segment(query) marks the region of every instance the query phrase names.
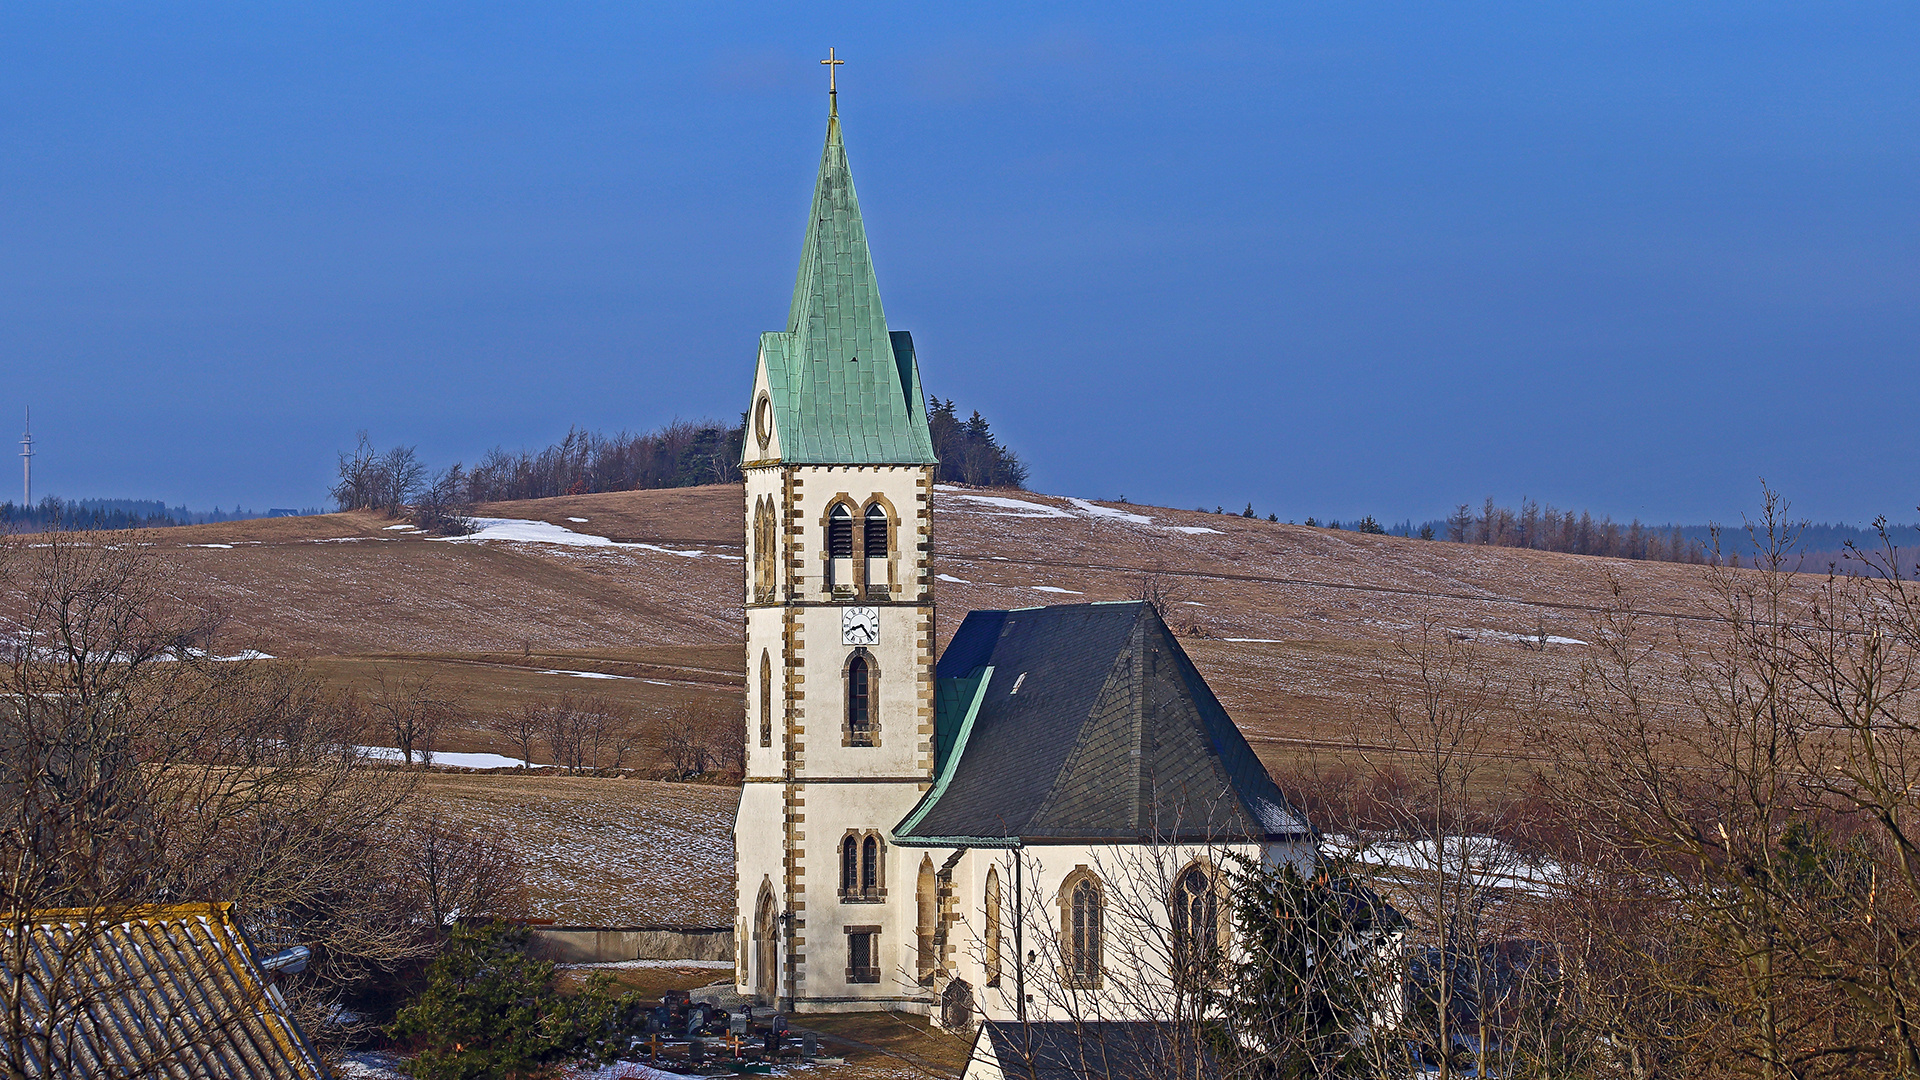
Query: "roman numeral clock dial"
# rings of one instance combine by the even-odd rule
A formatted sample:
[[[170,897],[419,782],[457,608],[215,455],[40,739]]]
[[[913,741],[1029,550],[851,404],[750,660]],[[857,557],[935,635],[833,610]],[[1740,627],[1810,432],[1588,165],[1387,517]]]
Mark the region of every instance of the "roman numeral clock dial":
[[[864,646],[877,644],[879,631],[879,612],[876,606],[854,606],[842,608],[842,637],[844,645]]]

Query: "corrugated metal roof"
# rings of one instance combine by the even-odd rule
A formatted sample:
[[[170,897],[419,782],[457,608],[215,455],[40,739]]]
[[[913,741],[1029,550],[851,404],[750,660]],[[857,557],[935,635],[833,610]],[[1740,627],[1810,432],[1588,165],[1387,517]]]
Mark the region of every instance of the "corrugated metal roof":
[[[152,1076],[193,1080],[318,1080],[329,1075],[299,1029],[278,989],[264,979],[251,944],[232,916],[231,904],[191,904],[127,909],[44,911],[6,927],[0,946],[0,1006],[16,984],[31,1032],[20,1065],[28,1076],[60,1080],[124,1076]]]

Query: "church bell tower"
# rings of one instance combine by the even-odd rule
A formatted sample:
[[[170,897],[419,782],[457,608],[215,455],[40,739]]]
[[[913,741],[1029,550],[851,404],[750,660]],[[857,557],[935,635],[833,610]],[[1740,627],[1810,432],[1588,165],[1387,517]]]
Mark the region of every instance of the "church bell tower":
[[[797,1011],[836,1011],[924,1006],[924,992],[914,979],[913,884],[905,849],[896,857],[890,832],[930,785],[934,762],[934,608],[930,548],[934,457],[912,338],[887,326],[844,146],[834,94],[786,330],[761,334],[741,464],[745,478],[746,776],[736,821],[738,988],[759,1000]]]

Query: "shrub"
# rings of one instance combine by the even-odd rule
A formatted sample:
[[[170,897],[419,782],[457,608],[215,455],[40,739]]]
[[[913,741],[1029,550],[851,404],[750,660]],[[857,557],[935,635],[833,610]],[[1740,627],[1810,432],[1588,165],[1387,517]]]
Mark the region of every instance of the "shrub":
[[[427,988],[400,1013],[388,1033],[419,1051],[405,1068],[417,1080],[468,1080],[536,1076],[553,1063],[581,1059],[611,1060],[623,1020],[639,1011],[633,995],[612,996],[607,976],[595,976],[579,994],[563,998],[554,988],[554,964],[527,955],[528,930],[497,921],[483,926],[456,925],[444,950],[429,966]]]

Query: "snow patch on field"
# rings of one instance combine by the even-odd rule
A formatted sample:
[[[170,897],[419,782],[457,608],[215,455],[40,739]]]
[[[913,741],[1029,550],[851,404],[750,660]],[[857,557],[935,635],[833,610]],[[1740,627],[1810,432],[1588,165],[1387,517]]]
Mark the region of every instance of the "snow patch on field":
[[[1068,498],[1069,502],[1089,516],[1114,519],[1139,524],[1151,524],[1153,519],[1149,516],[1097,505],[1087,500],[1078,498]]]
[[[1495,837],[1480,835],[1450,835],[1438,847],[1433,840],[1411,840],[1363,835],[1323,834],[1322,845],[1363,863],[1381,868],[1430,875],[1445,869],[1447,873],[1476,880],[1486,885],[1544,895],[1572,879],[1566,866],[1552,858],[1529,858]]]
[[[590,963],[565,963],[555,965],[561,969],[594,971],[600,970],[665,969],[734,970],[734,961],[724,960],[663,959],[630,959],[621,961]]]
[[[385,527],[383,531],[421,531],[415,526],[408,523],[401,523]]]
[[[400,1071],[401,1060],[394,1055],[370,1051],[355,1051],[344,1054],[335,1069],[336,1074],[348,1080],[407,1080],[407,1074]]]
[[[1224,638],[1223,641],[1235,643],[1285,643],[1285,639],[1245,638]]]
[[[1037,518],[1069,518],[1073,515],[1061,509],[1034,502],[998,496],[985,496],[959,492],[949,487],[945,489],[951,498],[962,499],[1011,512],[992,515]]]
[[[1072,509],[1066,509],[1033,501],[999,496],[977,495],[962,491],[951,485],[935,485],[935,490],[951,499],[966,500],[980,507],[936,507],[992,516],[1027,518],[1084,518],[1111,521],[1188,534],[1219,534],[1220,530],[1198,526],[1156,525],[1152,517],[1144,514],[1103,506],[1082,498],[1066,498]]]
[[[204,544],[186,544],[181,546],[192,548],[225,549],[231,550],[234,545],[222,543],[208,543]]]
[[[943,573],[935,575],[937,580],[950,583],[959,584],[971,584],[972,582],[966,579],[961,579],[957,577]]]
[[[521,759],[490,753],[466,752],[436,752],[431,755],[431,764],[450,767],[484,769],[519,768],[525,763]],[[356,748],[370,760],[398,762],[403,760],[403,753],[397,748],[362,746]],[[554,767],[535,763],[532,767],[538,769]]]
[[[540,670],[541,674],[570,676],[581,678],[611,680],[631,680],[637,677],[598,672],[561,669]]]
[[[583,517],[570,517],[566,520],[576,523],[587,523],[590,519]]]
[[[715,558],[738,561],[744,557],[706,551],[702,549],[674,549],[641,542],[617,542],[606,537],[577,532],[549,522],[524,519],[474,518],[476,532],[461,537],[429,538],[446,542],[471,542],[504,541],[547,544],[555,546],[647,550],[685,558]]]
[[[1553,644],[1586,646],[1592,643],[1576,638],[1550,635],[1524,634],[1490,630],[1480,630],[1476,631],[1460,631],[1460,633],[1471,633],[1484,637],[1494,638],[1499,640],[1520,642],[1532,644]]]
[[[1061,594],[1082,595],[1080,591],[1051,586],[1027,586],[1033,591],[1037,591],[1049,593]]]
[[[671,1072],[637,1062],[618,1061],[600,1068],[570,1067],[562,1074],[567,1080],[702,1080],[699,1075]],[[788,1070],[782,1069],[779,1074],[785,1074]]]
[[[223,656],[211,655],[204,650],[190,647],[182,651],[191,658],[209,660],[216,662],[232,662],[275,659],[275,655],[252,649],[247,649],[231,655]],[[156,658],[161,660],[170,661],[177,659],[176,655],[166,654]]]

